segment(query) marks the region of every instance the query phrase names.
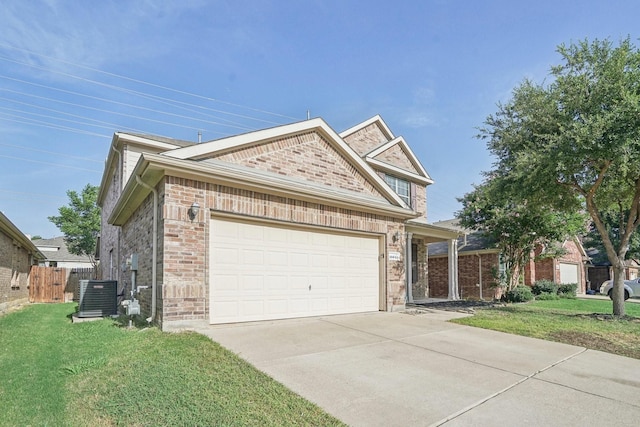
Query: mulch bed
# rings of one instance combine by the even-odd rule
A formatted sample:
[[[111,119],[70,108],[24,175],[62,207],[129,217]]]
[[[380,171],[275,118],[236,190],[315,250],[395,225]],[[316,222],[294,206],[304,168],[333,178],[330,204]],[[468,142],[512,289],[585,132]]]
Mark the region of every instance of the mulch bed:
[[[497,307],[503,307],[507,305],[499,301],[464,300],[452,300],[450,301],[427,302],[423,303],[412,303],[406,305],[407,309],[415,308],[416,309],[427,309],[452,311],[467,313],[474,313],[476,309],[492,308]]]

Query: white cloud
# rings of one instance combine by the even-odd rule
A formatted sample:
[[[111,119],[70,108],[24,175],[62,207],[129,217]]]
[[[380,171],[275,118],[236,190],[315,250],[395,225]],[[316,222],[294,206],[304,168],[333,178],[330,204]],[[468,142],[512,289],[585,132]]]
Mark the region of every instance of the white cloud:
[[[159,55],[172,48],[172,22],[183,13],[197,8],[205,3],[201,1],[168,2],[148,0],[142,3],[125,1],[76,2],[52,0],[29,1],[19,0],[8,0],[0,10],[0,22],[4,22],[0,48],[6,55],[18,60],[62,70],[66,68],[60,61],[95,67],[100,67],[109,62],[117,62],[121,58],[136,58],[141,60]],[[26,50],[58,59],[59,61],[48,60],[42,56],[31,55]],[[7,45],[16,48],[7,50]]]
[[[431,112],[426,110],[422,111],[418,110],[414,110],[412,111],[407,111],[404,116],[403,123],[407,126],[413,128],[418,128],[436,126],[438,125],[438,120],[435,114]]]

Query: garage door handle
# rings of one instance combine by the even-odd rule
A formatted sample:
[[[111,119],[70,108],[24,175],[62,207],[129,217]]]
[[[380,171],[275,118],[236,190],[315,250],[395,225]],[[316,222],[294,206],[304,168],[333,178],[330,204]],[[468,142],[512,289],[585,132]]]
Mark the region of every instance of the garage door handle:
[[[311,285],[309,285],[309,292],[311,289]]]

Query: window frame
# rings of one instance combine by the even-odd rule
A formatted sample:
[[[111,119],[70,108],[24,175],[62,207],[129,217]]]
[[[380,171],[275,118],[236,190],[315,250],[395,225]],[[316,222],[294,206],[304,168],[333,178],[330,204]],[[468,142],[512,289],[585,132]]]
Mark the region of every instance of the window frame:
[[[412,197],[411,182],[405,179],[389,174],[385,174],[384,179],[385,181],[391,188],[409,207],[413,208],[412,203]],[[401,194],[399,191],[400,186],[398,185],[401,183],[406,185],[406,195]]]

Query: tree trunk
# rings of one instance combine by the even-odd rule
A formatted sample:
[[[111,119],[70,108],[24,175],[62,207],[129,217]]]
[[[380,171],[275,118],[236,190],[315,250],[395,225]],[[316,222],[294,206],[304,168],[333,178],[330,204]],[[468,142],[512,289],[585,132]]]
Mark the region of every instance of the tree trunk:
[[[617,317],[621,317],[625,315],[624,287],[625,271],[625,266],[624,261],[618,260],[613,266],[614,275],[613,282],[612,292],[613,310],[613,315]]]

